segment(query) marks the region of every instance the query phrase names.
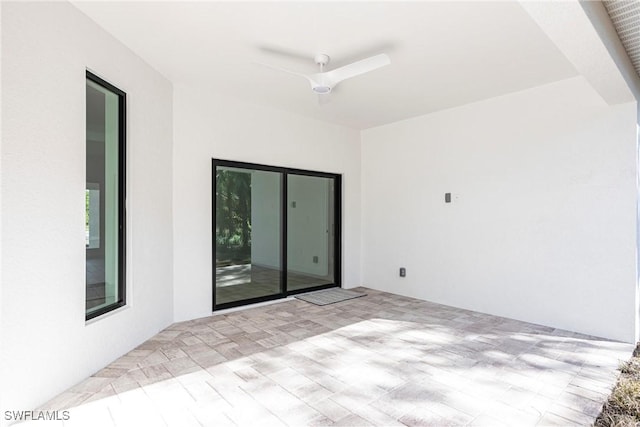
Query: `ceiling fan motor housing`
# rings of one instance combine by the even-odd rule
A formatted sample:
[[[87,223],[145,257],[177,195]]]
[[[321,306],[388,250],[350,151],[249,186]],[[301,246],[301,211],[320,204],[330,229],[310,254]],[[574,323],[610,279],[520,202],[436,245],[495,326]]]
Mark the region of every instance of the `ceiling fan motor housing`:
[[[321,95],[330,93],[332,89],[332,85],[330,80],[327,77],[324,71],[324,67],[329,63],[330,57],[325,54],[317,54],[314,58],[315,62],[320,66],[320,72],[312,76],[311,83],[312,90],[316,93]]]

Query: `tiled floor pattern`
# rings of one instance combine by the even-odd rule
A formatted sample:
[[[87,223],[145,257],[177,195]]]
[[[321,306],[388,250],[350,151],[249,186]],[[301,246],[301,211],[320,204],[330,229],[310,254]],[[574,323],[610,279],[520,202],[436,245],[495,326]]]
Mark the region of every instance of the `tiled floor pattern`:
[[[175,324],[39,409],[72,409],[64,426],[269,426],[274,425],[309,426],[482,425],[589,425],[594,420],[615,381],[619,360],[629,358],[633,346],[361,288],[368,296],[326,306],[316,306],[296,299],[261,307]]]

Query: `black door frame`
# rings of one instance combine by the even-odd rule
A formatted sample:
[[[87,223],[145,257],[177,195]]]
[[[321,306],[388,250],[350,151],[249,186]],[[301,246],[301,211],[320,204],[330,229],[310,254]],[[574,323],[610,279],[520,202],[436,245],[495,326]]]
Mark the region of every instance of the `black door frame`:
[[[214,311],[256,303],[285,298],[291,295],[318,290],[336,287],[341,287],[341,246],[342,224],[341,220],[342,186],[342,176],[339,174],[250,163],[212,158],[212,291],[212,310]],[[276,172],[281,174],[281,192],[280,215],[281,226],[280,241],[281,274],[280,285],[280,293],[236,301],[216,305],[216,191],[217,187],[216,170],[218,166],[231,167],[235,168]],[[288,178],[290,174],[334,179],[334,283],[322,285],[291,291],[287,290],[287,236]]]

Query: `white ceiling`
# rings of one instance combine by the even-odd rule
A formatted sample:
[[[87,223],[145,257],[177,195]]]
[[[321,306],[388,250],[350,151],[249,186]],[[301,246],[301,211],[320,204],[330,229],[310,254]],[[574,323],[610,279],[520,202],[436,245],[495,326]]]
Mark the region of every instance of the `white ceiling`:
[[[577,75],[577,71],[517,2],[267,2],[74,2],[76,6],[128,46],[176,85],[192,85],[201,88],[204,96],[226,95],[358,129],[363,129],[528,88]],[[319,106],[305,79],[255,64],[261,62],[305,73],[317,72],[312,59],[315,53],[325,53],[332,57],[329,69],[378,53],[387,53],[391,59],[391,65],[341,83],[336,87],[329,104]]]

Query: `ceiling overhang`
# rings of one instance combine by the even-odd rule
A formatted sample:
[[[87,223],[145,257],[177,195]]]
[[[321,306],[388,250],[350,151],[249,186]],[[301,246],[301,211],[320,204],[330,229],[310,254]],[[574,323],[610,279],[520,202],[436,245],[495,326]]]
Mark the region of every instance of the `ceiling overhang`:
[[[196,2],[73,2],[77,7],[179,87],[189,85],[200,88],[204,96],[226,96],[357,129],[364,129],[523,90],[582,75],[608,104],[616,104],[634,99],[578,1],[562,2],[450,2],[446,1],[416,2]],[[391,65],[339,84],[329,104],[319,106],[306,81],[256,65],[260,62],[306,74],[317,71],[312,57],[319,53],[330,54],[334,68],[379,53],[389,54]]]

